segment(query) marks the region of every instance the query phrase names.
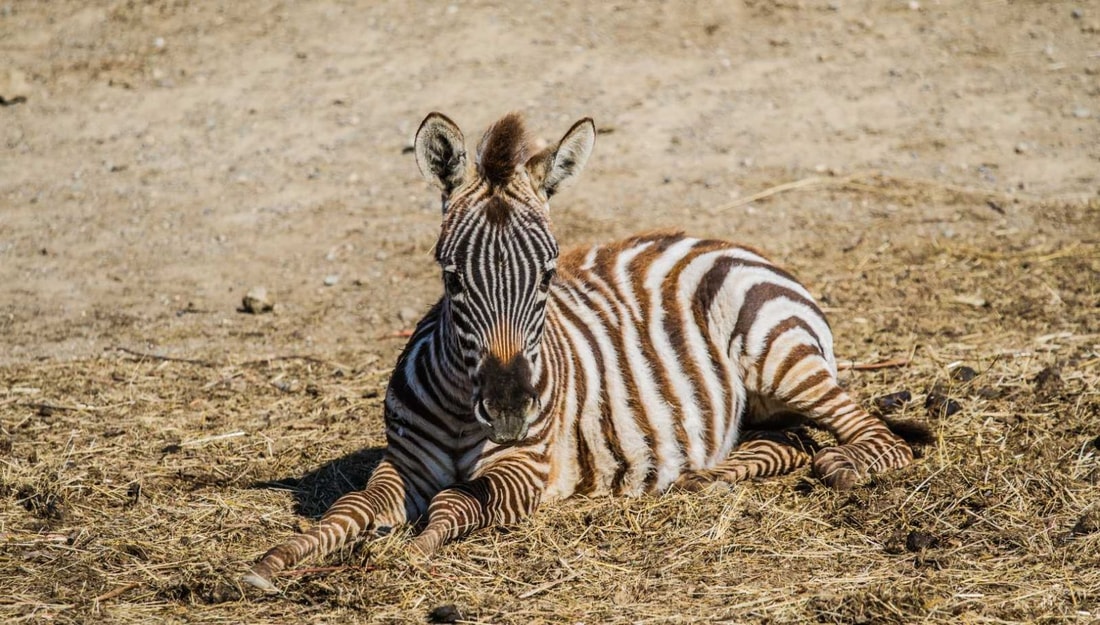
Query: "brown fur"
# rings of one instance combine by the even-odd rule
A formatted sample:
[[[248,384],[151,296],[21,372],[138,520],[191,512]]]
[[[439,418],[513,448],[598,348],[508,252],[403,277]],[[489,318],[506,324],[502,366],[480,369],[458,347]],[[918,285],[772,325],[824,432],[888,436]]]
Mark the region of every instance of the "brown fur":
[[[479,144],[477,166],[480,176],[493,186],[502,186],[508,183],[518,166],[526,162],[530,149],[529,141],[522,115],[514,112],[506,115],[492,125],[486,132]]]

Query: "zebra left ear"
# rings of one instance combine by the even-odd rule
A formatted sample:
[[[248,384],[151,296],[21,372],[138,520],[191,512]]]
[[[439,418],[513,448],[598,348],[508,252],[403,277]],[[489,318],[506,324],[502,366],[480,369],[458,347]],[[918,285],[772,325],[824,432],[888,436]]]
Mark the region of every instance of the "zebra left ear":
[[[417,131],[414,143],[414,148],[417,164],[423,176],[430,181],[438,185],[447,196],[462,183],[466,177],[467,161],[463,134],[456,124],[441,113],[433,112],[426,117]]]
[[[566,183],[583,169],[593,148],[596,134],[593,119],[585,118],[574,124],[561,140],[556,147],[542,151],[531,158],[526,166],[533,181],[545,194],[547,198],[551,197]]]

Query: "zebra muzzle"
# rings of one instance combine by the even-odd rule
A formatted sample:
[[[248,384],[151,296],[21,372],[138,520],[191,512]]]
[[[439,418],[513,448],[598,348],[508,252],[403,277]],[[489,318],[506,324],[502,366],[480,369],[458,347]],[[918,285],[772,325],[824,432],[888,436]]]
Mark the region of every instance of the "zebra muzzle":
[[[523,356],[518,354],[504,363],[494,355],[487,358],[480,371],[481,382],[479,396],[475,411],[476,419],[488,427],[490,440],[499,444],[517,442],[525,437],[537,402],[537,395],[532,385],[530,365]]]
[[[488,402],[482,401],[479,408],[484,418],[480,419],[487,425],[490,440],[498,444],[512,443],[521,440],[526,437],[528,429],[528,416],[534,406],[534,400],[527,398],[517,410],[496,410]]]

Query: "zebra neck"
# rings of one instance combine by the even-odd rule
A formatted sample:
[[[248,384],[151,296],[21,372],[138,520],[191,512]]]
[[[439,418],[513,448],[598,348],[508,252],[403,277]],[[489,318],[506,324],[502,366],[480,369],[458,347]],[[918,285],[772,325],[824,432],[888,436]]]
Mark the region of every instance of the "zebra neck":
[[[440,316],[430,338],[430,362],[427,373],[431,376],[433,384],[439,394],[451,405],[447,407],[457,414],[472,417],[473,411],[473,382],[464,363],[457,335],[448,314],[444,311]]]

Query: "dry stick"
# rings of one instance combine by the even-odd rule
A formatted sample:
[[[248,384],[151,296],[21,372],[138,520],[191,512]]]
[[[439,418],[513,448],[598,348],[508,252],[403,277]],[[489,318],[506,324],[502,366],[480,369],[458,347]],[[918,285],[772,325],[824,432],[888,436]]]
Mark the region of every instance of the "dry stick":
[[[520,594],[517,598],[522,600],[527,599],[551,589],[556,586],[573,580],[577,578],[578,574],[574,572],[562,578],[545,583],[539,586]]]
[[[200,446],[207,443],[227,439],[244,436],[248,433],[242,431],[233,432],[210,436],[180,443],[180,447],[189,447]]]
[[[275,356],[247,361],[241,363],[236,366],[253,366],[267,364],[272,362],[294,360],[300,360],[315,364],[327,366],[335,366],[346,370],[348,367],[339,363],[331,363],[322,359],[313,356],[303,355],[286,355],[284,356]]]
[[[199,365],[209,367],[218,367],[219,365],[210,361],[158,355],[139,351],[116,345],[115,350],[139,357],[162,361],[176,362],[180,362]]]
[[[99,602],[109,600],[117,597],[133,589],[138,587],[141,583],[134,582],[117,587],[98,596],[93,599],[93,602]]]
[[[961,186],[929,179],[892,175],[881,172],[865,171],[839,177],[825,176],[813,176],[774,186],[720,206],[711,210],[718,212],[737,208],[784,192],[816,186],[850,187],[867,192],[873,192],[878,190],[862,181],[873,180],[924,187],[932,187],[962,195],[1009,198],[1023,197],[1019,195],[1009,194],[998,191]]]
[[[845,177],[836,177],[814,176],[771,187],[746,197],[738,199],[712,210],[719,212],[737,208],[768,197],[788,191],[813,186],[825,184],[832,186],[847,184],[862,174],[853,174]]]
[[[115,350],[139,357],[160,361],[179,362],[212,368],[235,366],[230,363],[220,363],[206,360],[167,356],[143,352],[116,345]],[[310,355],[297,355],[274,356],[246,361],[235,365],[241,367],[262,365],[277,361],[300,360],[316,364],[328,366],[332,364],[327,361]],[[348,368],[338,363],[339,368]]]
[[[837,364],[839,370],[863,371],[899,367],[904,367],[909,365],[911,361],[909,358],[898,358],[896,359],[888,360],[871,363],[843,362]]]

